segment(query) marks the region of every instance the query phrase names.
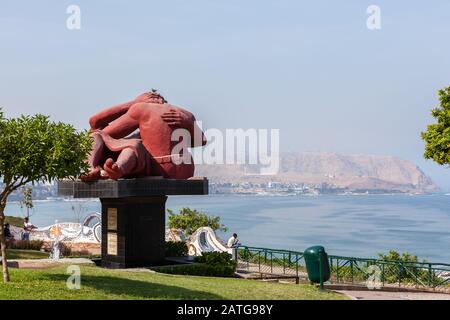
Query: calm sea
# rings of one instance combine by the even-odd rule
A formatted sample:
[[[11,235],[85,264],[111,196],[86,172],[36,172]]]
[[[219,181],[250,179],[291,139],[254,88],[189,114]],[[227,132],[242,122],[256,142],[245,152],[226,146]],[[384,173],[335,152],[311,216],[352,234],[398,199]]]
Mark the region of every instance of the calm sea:
[[[241,242],[246,245],[302,251],[309,246],[319,244],[325,246],[329,254],[365,257],[376,257],[379,252],[386,252],[392,249],[403,252],[407,251],[429,261],[450,263],[450,195],[422,195],[418,196],[402,195],[326,196],[252,196],[230,195],[210,195],[193,197],[179,196],[169,197],[167,208],[175,210],[185,206],[201,210],[211,215],[219,215],[225,225],[229,227],[228,233],[219,232],[219,236],[226,240],[232,232],[238,233]],[[31,220],[35,225],[44,226],[52,224],[56,219],[60,222],[77,221],[77,216],[100,210],[100,203],[96,201],[36,201]],[[8,215],[24,215],[25,211],[16,203],[9,203],[6,210]]]

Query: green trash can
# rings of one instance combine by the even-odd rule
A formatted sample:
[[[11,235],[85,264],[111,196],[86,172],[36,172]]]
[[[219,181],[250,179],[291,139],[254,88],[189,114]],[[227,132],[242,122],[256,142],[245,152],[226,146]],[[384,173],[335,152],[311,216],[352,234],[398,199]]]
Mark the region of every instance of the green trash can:
[[[319,283],[322,284],[330,279],[330,268],[329,263],[328,256],[323,246],[314,246],[306,249],[304,253],[305,262],[309,280],[314,283]],[[320,268],[320,261],[322,265],[322,268]]]

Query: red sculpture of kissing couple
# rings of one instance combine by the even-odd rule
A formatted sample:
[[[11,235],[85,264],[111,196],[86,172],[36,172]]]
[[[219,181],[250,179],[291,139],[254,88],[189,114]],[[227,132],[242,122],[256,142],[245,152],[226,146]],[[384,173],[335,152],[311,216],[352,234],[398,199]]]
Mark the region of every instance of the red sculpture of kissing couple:
[[[91,135],[94,141],[93,148],[89,158],[89,163],[91,167],[90,173],[82,177],[82,181],[94,181],[102,179],[114,179],[153,176],[160,176],[173,179],[186,179],[192,177],[194,173],[194,165],[191,155],[187,152],[187,148],[204,146],[207,142],[203,133],[197,125],[194,115],[186,110],[168,103],[155,89],[139,96],[134,100],[108,108],[96,114],[90,118]],[[186,135],[176,135],[180,139],[173,139],[174,130],[184,129]]]

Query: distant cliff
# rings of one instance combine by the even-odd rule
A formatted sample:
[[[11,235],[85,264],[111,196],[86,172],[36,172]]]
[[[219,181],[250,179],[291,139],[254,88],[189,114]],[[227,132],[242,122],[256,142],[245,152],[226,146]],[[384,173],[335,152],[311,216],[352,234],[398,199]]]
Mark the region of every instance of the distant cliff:
[[[282,153],[280,159],[280,169],[278,174],[265,176],[258,175],[259,170],[258,166],[226,165],[197,165],[196,176],[206,176],[214,183],[225,183],[240,184],[244,183],[265,184],[271,182],[278,182],[284,184],[305,185],[320,188],[336,189],[353,192],[376,191],[422,193],[429,193],[438,191],[437,185],[428,177],[422,171],[419,167],[409,161],[390,156],[354,155],[341,155],[333,153],[323,153],[306,152],[302,153]]]

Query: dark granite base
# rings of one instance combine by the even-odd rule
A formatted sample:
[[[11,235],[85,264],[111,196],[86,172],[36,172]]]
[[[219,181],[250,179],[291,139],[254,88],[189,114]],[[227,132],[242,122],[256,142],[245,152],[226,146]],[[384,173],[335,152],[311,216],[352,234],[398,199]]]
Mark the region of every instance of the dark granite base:
[[[139,267],[155,265],[162,263],[165,257],[165,208],[166,196],[156,196],[143,198],[137,197],[129,198],[105,199],[101,199],[102,207],[102,266],[109,268],[122,268]]]
[[[61,196],[72,196],[75,198],[115,198],[155,196],[176,195],[204,195],[208,194],[208,180],[202,177],[187,179],[166,179],[159,177],[147,177],[149,178],[127,179],[122,179],[117,181],[111,180],[103,180],[92,182],[88,182],[64,180],[58,182],[58,194]]]

